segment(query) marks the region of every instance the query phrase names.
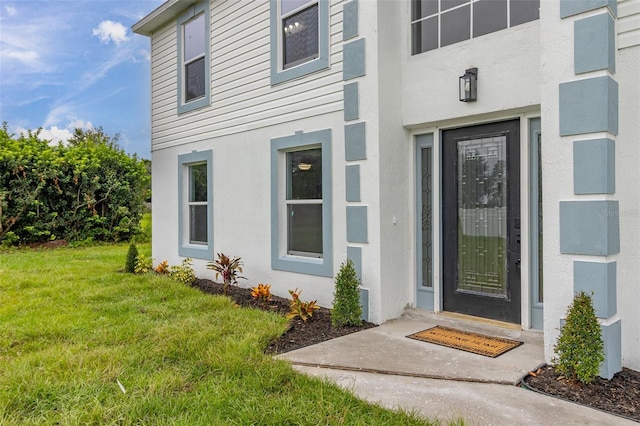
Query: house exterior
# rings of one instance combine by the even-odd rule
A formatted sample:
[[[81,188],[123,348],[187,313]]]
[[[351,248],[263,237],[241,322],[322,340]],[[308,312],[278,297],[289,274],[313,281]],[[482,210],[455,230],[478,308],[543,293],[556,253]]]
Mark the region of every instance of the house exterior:
[[[153,201],[153,257],[175,263],[190,256],[200,277],[213,277],[205,265],[219,252],[243,257],[247,287],[269,282],[274,293],[286,297],[288,289],[301,288],[304,298],[331,307],[334,277],[343,261],[352,259],[361,278],[364,316],[376,324],[398,317],[407,306],[438,312],[453,312],[507,322],[544,333],[546,359],[550,360],[563,316],[576,291],[591,291],[602,328],[606,355],[600,374],[609,378],[623,366],[640,370],[640,201],[640,0],[404,0],[382,1],[346,0],[169,0],[132,27],[151,41]]]

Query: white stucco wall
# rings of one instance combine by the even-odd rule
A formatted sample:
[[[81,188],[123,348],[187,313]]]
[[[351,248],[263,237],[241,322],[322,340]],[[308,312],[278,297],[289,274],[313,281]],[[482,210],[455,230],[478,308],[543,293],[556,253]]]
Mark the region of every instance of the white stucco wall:
[[[619,132],[616,143],[616,196],[620,201],[620,253],[617,259],[617,289],[618,313],[622,320],[622,343],[623,365],[635,370],[640,370],[640,311],[637,306],[640,299],[640,190],[638,186],[640,177],[640,46],[621,49],[618,53],[616,77],[619,83]]]
[[[539,41],[539,20],[524,24],[413,56],[408,55],[410,47],[403,48],[404,54],[401,81],[403,103],[402,108],[402,116],[403,124],[411,128],[428,124],[435,124],[442,126],[450,126],[449,120],[470,121],[476,116],[491,114],[495,117],[499,117],[502,111],[536,107],[540,104]],[[461,103],[458,97],[458,77],[464,74],[465,70],[472,67],[478,67],[478,85],[477,102]],[[411,40],[410,25],[403,25],[403,40],[407,41]],[[409,21],[409,11],[407,7],[405,23]]]
[[[565,315],[567,307],[573,299],[573,256],[560,254],[559,225],[559,200],[570,200],[576,198],[573,194],[573,154],[572,145],[573,137],[559,137],[559,83],[575,80],[573,61],[573,21],[560,19],[560,2],[541,2],[540,11],[540,29],[541,63],[540,75],[542,126],[542,165],[543,209],[543,227],[544,313],[544,334],[545,356],[548,362],[553,356],[553,346],[557,338],[560,318]]]
[[[154,212],[152,254],[157,262],[167,259],[170,264],[178,264],[181,260],[178,254],[178,214],[177,197],[178,155],[208,149],[213,150],[213,251],[241,257],[245,265],[243,275],[248,278],[239,282],[242,287],[251,287],[261,283],[271,284],[273,294],[288,298],[288,289],[301,288],[303,300],[316,300],[323,306],[331,306],[334,288],[333,278],[322,277],[271,270],[271,187],[270,138],[293,135],[296,130],[309,131],[332,128],[332,148],[333,178],[332,187],[333,209],[333,253],[335,274],[346,255],[344,164],[344,140],[341,128],[343,121],[342,114],[332,114],[222,138],[206,138],[188,145],[153,151],[153,206]],[[193,259],[197,277],[214,279],[213,271],[206,269],[207,260]]]

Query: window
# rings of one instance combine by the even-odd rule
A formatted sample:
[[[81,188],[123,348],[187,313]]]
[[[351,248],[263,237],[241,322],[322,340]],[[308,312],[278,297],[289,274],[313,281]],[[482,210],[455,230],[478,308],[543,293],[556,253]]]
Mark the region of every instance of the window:
[[[411,32],[412,36],[412,55],[417,54],[449,45],[531,21],[539,19],[539,6],[540,0],[412,0]]]
[[[178,21],[177,31],[178,35],[178,112],[182,113],[209,105],[210,88],[209,35],[208,13],[207,2],[191,7],[188,12],[182,15]]]
[[[323,253],[322,238],[322,148],[314,148],[286,153],[287,192],[286,196],[287,214],[287,253],[291,254],[321,258]]]
[[[179,156],[178,192],[179,218],[179,255],[187,257],[209,259],[213,259],[212,204],[212,152],[210,151],[196,152]]]
[[[272,226],[272,269],[324,276],[333,276],[332,265],[331,174],[331,133],[329,129],[310,133],[297,132],[295,135],[271,140]]]
[[[328,40],[329,22],[328,13],[329,9],[328,0],[271,0],[271,82],[275,84],[302,76],[328,67]]]

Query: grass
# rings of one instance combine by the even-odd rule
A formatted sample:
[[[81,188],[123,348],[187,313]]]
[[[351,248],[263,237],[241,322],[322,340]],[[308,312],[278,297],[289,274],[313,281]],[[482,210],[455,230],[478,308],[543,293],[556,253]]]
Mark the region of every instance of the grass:
[[[0,424],[87,424],[266,425],[319,425],[323,424],[378,425],[429,424],[412,414],[390,411],[364,402],[334,385],[296,373],[287,362],[262,354],[267,342],[285,330],[285,318],[274,314],[235,307],[227,298],[207,295],[162,276],[125,274],[117,271],[123,269],[128,245],[57,249],[48,251],[16,250],[0,254]],[[147,244],[137,246],[142,254],[150,252]]]

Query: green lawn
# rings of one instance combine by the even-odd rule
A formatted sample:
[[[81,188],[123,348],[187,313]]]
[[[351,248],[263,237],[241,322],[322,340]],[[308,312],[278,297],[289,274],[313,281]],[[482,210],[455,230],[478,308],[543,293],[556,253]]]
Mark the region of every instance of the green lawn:
[[[338,424],[359,425],[393,425],[426,424],[416,417],[370,405],[331,384],[298,374],[287,363],[262,354],[267,342],[285,330],[284,317],[260,311],[237,308],[225,298],[210,296],[164,277],[151,275],[137,276],[122,273],[128,245],[118,245],[44,251],[20,250],[0,253],[0,424],[61,424],[66,425],[107,424],[301,425]],[[149,245],[139,245],[140,253],[149,254]]]

